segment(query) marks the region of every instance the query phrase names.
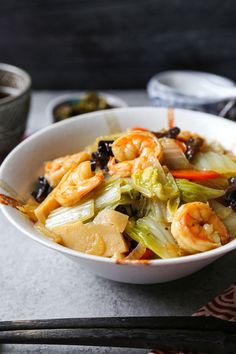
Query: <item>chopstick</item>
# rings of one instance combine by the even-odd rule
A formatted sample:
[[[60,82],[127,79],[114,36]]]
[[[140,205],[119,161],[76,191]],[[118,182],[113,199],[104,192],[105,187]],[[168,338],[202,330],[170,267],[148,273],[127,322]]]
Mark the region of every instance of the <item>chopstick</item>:
[[[163,350],[170,350],[215,353],[232,353],[236,351],[236,323],[225,321],[211,317],[126,317],[110,318],[105,317],[103,318],[76,318],[60,319],[38,320],[10,321],[0,322],[0,343],[29,344],[79,345],[116,347],[139,348],[157,348]]]

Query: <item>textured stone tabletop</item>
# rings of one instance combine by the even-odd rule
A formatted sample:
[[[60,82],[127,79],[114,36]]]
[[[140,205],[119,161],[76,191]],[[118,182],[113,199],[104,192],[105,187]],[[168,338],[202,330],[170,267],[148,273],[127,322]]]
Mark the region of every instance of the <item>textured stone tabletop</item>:
[[[64,256],[33,241],[22,234],[9,223],[1,213],[0,216],[0,230],[1,235],[0,248],[0,320],[47,318],[109,316],[143,316],[172,315],[189,315],[195,310],[236,280],[235,272],[236,260],[236,251],[228,254],[206,268],[193,275],[183,279],[165,284],[147,285],[135,285],[123,284],[96,277]],[[79,353],[148,353],[143,350],[136,350],[82,347],[34,346],[25,346],[3,345],[0,349],[0,353],[64,353],[68,354]],[[50,121],[45,114],[45,108],[50,99],[62,93],[45,91],[34,93],[28,128],[29,133],[48,125]],[[130,105],[151,105],[144,91],[138,91],[126,92],[115,92]]]

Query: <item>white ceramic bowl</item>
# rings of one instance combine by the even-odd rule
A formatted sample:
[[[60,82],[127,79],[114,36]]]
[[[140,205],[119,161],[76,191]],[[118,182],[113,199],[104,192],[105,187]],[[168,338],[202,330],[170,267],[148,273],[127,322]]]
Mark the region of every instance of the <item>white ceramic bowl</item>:
[[[94,140],[97,136],[114,132],[118,129],[124,130],[133,126],[143,126],[153,130],[158,130],[167,126],[167,110],[163,108],[143,107],[134,107],[95,112],[60,122],[46,128],[28,138],[14,149],[8,156],[3,163],[0,170],[0,179],[4,181],[20,194],[25,197],[29,196],[36,178],[41,174],[44,161],[63,155],[76,152]],[[165,282],[186,276],[204,267],[226,253],[236,248],[236,240],[216,249],[203,253],[177,258],[151,261],[148,265],[142,264],[117,264],[114,260],[85,254],[66,248],[51,241],[36,231],[31,222],[26,219],[22,214],[13,208],[1,205],[1,209],[10,222],[16,226],[19,230],[34,240],[59,252],[69,257],[74,261],[86,267],[93,272],[106,278],[122,282],[145,284]],[[218,117],[203,113],[176,109],[174,114],[175,118],[175,125],[201,134],[210,139],[217,139],[228,149],[236,149],[236,123]]]
[[[48,104],[46,108],[46,114],[49,119],[50,122],[54,123],[55,119],[53,111],[54,111],[55,107],[67,101],[69,101],[75,99],[79,99],[85,95],[85,93],[67,93],[69,94],[60,95],[51,100]],[[106,101],[109,104],[113,107],[117,108],[126,107],[128,106],[126,102],[122,99],[119,97],[115,95],[109,94],[102,92],[98,92],[99,96],[103,97]]]

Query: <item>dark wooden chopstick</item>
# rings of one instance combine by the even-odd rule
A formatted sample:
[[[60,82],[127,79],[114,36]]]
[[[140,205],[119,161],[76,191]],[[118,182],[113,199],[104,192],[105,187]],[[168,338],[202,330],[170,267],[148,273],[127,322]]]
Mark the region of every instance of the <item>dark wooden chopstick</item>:
[[[158,348],[164,350],[171,350],[214,353],[232,353],[236,352],[236,323],[225,321],[211,317],[206,318],[202,317],[123,317],[121,318],[95,318],[36,320],[26,321],[10,321],[0,322],[0,343],[43,344],[81,345],[98,346],[123,347],[138,348]]]
[[[236,322],[225,321],[214,317],[167,316],[153,317],[108,317],[86,318],[66,318],[60,319],[26,320],[4,321],[0,321],[0,331],[36,329],[55,329],[78,328],[129,328],[172,329],[184,329],[219,330],[228,333],[236,334]]]

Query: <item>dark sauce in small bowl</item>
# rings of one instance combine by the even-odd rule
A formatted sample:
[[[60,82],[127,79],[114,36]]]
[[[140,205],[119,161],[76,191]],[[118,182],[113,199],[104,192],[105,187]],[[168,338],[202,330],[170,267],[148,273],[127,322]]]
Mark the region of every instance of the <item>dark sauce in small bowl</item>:
[[[0,85],[0,104],[1,102],[1,101],[7,98],[14,97],[18,95],[19,93],[19,89],[11,87],[3,86]]]
[[[0,99],[1,99],[11,96],[9,93],[0,91]]]

